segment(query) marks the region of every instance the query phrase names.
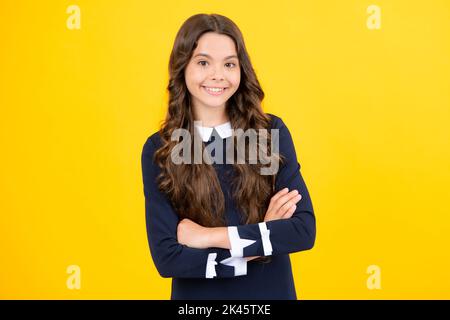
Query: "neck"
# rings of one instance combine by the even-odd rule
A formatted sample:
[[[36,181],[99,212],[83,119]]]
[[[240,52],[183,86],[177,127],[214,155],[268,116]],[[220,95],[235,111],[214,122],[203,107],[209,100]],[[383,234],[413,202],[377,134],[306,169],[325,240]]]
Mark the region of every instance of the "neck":
[[[194,106],[193,110],[194,116],[195,121],[202,121],[201,125],[205,127],[212,127],[223,124],[229,121],[229,118],[227,114],[225,109],[225,105],[221,107],[204,107]]]

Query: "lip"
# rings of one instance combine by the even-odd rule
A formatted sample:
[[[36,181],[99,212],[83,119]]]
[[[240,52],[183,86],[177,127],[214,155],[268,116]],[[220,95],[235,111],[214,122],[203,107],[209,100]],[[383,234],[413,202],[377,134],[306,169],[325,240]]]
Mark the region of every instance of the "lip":
[[[220,88],[224,89],[220,92],[209,92],[206,88],[206,86],[201,86],[206,93],[213,96],[219,96],[223,94],[228,88],[229,87],[207,87],[210,88]]]

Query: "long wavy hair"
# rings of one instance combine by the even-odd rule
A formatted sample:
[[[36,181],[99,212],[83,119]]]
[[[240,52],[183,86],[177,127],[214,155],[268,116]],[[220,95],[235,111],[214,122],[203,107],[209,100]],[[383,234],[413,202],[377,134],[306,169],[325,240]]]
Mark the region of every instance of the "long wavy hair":
[[[206,32],[213,32],[229,36],[234,41],[240,65],[241,79],[238,89],[226,102],[226,110],[233,129],[255,129],[258,136],[258,148],[260,131],[257,129],[267,129],[267,148],[271,158],[283,163],[283,157],[277,153],[271,152],[270,117],[262,111],[261,104],[264,94],[250,61],[241,32],[234,22],[224,16],[216,14],[197,14],[187,19],[178,31],[169,60],[169,83],[167,88],[169,93],[168,111],[159,131],[163,145],[155,152],[155,161],[163,171],[158,177],[158,188],[169,197],[180,218],[188,218],[206,227],[226,226],[225,213],[225,199],[214,167],[208,163],[194,164],[174,164],[171,159],[171,151],[179,142],[170,140],[174,129],[184,128],[194,135],[194,120],[190,94],[185,83],[184,72],[198,43],[198,39]],[[261,163],[251,164],[246,160],[244,164],[232,163],[232,196],[236,206],[241,210],[243,223],[257,223],[263,221],[271,197],[275,189],[275,175],[260,175]],[[234,145],[234,152],[239,142],[239,139]],[[206,146],[202,141],[202,152]],[[195,149],[192,140],[191,150]],[[232,139],[238,139],[234,133]]]

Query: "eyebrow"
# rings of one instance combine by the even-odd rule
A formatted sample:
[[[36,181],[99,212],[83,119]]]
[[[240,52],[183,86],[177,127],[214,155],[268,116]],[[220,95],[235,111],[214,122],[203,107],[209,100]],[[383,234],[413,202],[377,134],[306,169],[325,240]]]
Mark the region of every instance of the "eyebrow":
[[[209,55],[205,53],[199,53],[195,55],[194,58],[198,56],[203,56],[211,59],[213,58]],[[231,55],[224,58],[224,60],[226,60],[232,58],[239,58],[235,55]]]

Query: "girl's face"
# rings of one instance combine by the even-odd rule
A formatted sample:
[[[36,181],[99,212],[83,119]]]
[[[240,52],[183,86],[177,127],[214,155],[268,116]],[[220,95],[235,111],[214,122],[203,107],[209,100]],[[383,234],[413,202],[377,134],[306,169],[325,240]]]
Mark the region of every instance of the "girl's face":
[[[234,41],[228,36],[211,32],[207,32],[200,37],[196,48],[194,51],[185,71],[185,79],[187,87],[191,95],[191,98],[194,108],[212,108],[225,107],[225,102],[235,93],[239,86],[240,80],[240,68],[235,46]]]

